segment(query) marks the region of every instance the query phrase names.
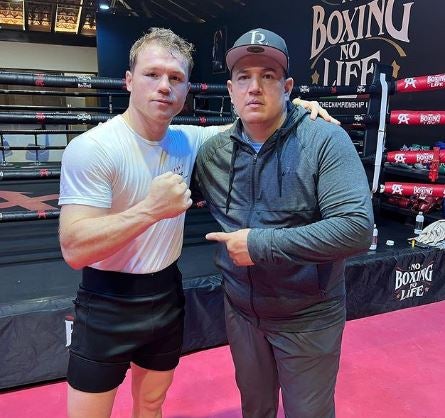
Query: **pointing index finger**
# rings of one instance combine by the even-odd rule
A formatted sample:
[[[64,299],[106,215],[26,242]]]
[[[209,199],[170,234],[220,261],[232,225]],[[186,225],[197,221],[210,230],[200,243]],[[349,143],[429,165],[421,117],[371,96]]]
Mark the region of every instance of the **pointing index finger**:
[[[209,240],[217,241],[219,242],[226,241],[226,239],[225,239],[227,234],[222,232],[212,232],[205,235],[206,239]]]

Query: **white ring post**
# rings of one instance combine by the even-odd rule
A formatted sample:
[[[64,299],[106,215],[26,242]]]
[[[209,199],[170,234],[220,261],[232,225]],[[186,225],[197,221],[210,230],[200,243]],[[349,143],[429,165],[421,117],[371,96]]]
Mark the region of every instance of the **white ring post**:
[[[386,118],[388,103],[388,85],[386,81],[386,77],[384,73],[381,73],[379,79],[381,87],[381,98],[379,120],[379,124],[377,138],[376,154],[374,166],[374,173],[372,187],[372,193],[376,192],[378,188],[378,184],[380,173],[384,148],[385,141],[386,127]]]

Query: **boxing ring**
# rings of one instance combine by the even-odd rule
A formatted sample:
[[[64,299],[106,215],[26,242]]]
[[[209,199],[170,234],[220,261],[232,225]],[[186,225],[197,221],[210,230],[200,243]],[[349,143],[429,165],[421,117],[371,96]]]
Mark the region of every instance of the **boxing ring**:
[[[63,261],[58,240],[58,218],[61,211],[57,205],[60,171],[60,161],[42,161],[46,152],[62,152],[66,144],[41,143],[40,136],[65,135],[66,141],[94,125],[107,120],[121,109],[113,100],[126,98],[124,80],[95,77],[67,77],[39,74],[0,72],[0,84],[40,87],[33,94],[52,95],[97,96],[103,104],[90,109],[52,109],[0,108],[0,340],[0,389],[65,377],[74,309],[72,303],[80,278],[80,272],[73,270]],[[431,194],[445,198],[445,190],[435,167],[444,159],[444,152],[433,150],[426,155],[384,151],[386,125],[445,125],[445,111],[416,111],[394,110],[388,113],[388,101],[393,94],[443,89],[445,84],[427,82],[431,78],[441,80],[442,75],[411,78],[409,83],[404,80],[388,80],[384,71],[378,70],[370,86],[346,87],[297,86],[293,94],[305,98],[345,95],[366,95],[369,101],[367,114],[335,115],[347,130],[354,131],[358,138],[357,149],[366,169],[376,208],[376,217],[380,232],[378,249],[348,259],[346,267],[347,313],[349,320],[445,299],[445,251],[434,247],[413,247],[406,241],[412,234],[412,227],[380,215],[379,205],[382,199],[399,194],[406,196]],[[213,263],[215,244],[205,241],[204,234],[220,229],[205,208],[192,208],[186,215],[183,251],[179,263],[182,272],[186,304],[185,336],[183,352],[187,353],[226,343],[221,278]],[[203,99],[222,101],[219,110],[195,109],[192,115],[180,115],[174,119],[174,123],[206,125],[231,123],[234,119],[222,102],[227,95],[226,86],[201,83],[190,86],[194,104]],[[386,162],[409,161],[429,157],[432,184],[415,184],[391,182],[380,183],[382,166]],[[35,161],[11,164],[10,157],[16,151],[34,155]],[[31,138],[25,145],[12,145],[8,139],[13,134]],[[45,91],[45,87],[64,87],[75,91],[59,92]],[[23,90],[0,90],[0,94],[30,94]],[[385,245],[389,239],[394,245]]]

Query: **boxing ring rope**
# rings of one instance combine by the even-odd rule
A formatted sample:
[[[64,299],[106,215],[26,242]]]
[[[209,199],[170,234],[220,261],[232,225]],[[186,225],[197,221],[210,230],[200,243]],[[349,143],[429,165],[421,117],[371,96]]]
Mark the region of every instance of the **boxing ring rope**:
[[[380,186],[380,193],[386,193],[391,195],[406,196],[417,196],[423,198],[427,196],[445,198],[445,185],[439,184],[430,184],[412,183],[390,182],[384,182],[386,183]]]
[[[394,110],[388,113],[388,96],[400,93],[412,93],[445,89],[445,74],[441,74],[406,78],[388,82],[384,74],[380,74],[371,85],[347,86],[318,86],[306,85],[296,86],[293,90],[293,94],[303,98],[313,98],[346,95],[380,95],[379,114],[339,115],[335,117],[345,125],[358,126],[377,125],[377,147],[372,192],[395,194],[402,190],[402,196],[428,194],[435,196],[445,197],[445,186],[424,184],[388,182],[378,187],[378,180],[382,161],[391,162],[400,157],[401,152],[391,151],[384,155],[385,124],[401,126],[420,126],[445,125],[445,111],[425,110]],[[38,94],[52,96],[76,96],[81,97],[98,96],[127,96],[125,80],[90,76],[63,76],[34,73],[16,73],[0,71],[0,84],[75,88],[80,89],[104,89],[121,91],[99,91],[95,92],[81,91],[66,92],[0,89],[0,94]],[[0,123],[9,124],[13,123],[28,124],[81,124],[94,125],[104,122],[114,116],[110,114],[75,113],[78,108],[66,108],[69,112],[0,112]],[[41,169],[39,170],[8,170],[0,171],[0,180],[59,178],[60,169]],[[45,211],[7,212],[0,213],[0,222],[57,218],[60,210]],[[197,116],[178,116],[173,119],[173,124],[216,125],[231,124],[235,117]],[[223,97],[215,95],[223,94],[227,96],[227,88],[225,84],[191,83],[190,93],[194,94],[203,94],[202,98]],[[0,130],[0,134],[51,134],[60,133],[75,134],[85,132],[80,130],[37,129],[33,130],[11,129],[4,130]],[[19,150],[28,150],[35,151],[66,148],[63,146],[50,146],[30,145],[19,147],[12,147],[1,142],[0,151]],[[445,160],[445,150],[434,157],[434,151],[428,152],[422,151],[423,157],[405,152],[406,162],[421,158],[436,162]],[[206,111],[201,108],[202,113],[210,115],[223,113],[221,111]],[[88,111],[104,110],[104,108],[85,107]],[[0,106],[0,110],[14,108]],[[56,110],[53,106],[50,110]]]
[[[39,87],[61,87],[83,89],[106,89],[125,90],[126,86],[125,79],[116,79],[103,77],[87,76],[63,76],[38,73],[17,73],[0,71],[0,84],[36,86]],[[191,83],[190,93],[198,93],[202,92],[213,93],[227,93],[227,86],[223,84]]]
[[[113,116],[105,114],[73,113],[51,112],[0,112],[0,123],[9,124],[15,123],[26,124],[69,124],[97,124],[103,122],[105,122]]]
[[[410,164],[430,164],[436,161],[440,163],[445,163],[445,150],[440,150],[437,147],[433,150],[406,151],[388,151],[383,158],[383,162]],[[0,171],[0,180],[11,179],[28,179],[33,178],[56,177],[60,176],[60,169],[41,169],[33,171],[13,170]],[[64,149],[64,146],[50,146],[30,145],[21,147],[0,146],[0,150],[27,150]],[[37,130],[29,131],[13,130],[11,131],[3,131],[3,133],[27,133],[31,134],[38,133],[81,133],[85,131],[48,130]]]
[[[74,111],[81,112],[85,110],[85,106],[49,106],[33,105],[29,106],[25,105],[0,105],[0,111],[27,111],[25,110],[43,111],[59,112],[70,111],[68,112]],[[111,109],[108,107],[103,107],[88,106],[87,108],[89,112],[102,112],[106,113],[113,114],[121,113],[126,110],[126,107],[115,107]]]
[[[31,221],[53,219],[57,219],[60,215],[60,209],[48,209],[50,210],[28,211],[10,211],[0,212],[0,222]],[[194,208],[198,208],[203,207],[198,203],[194,202],[191,207]]]
[[[57,219],[60,215],[60,209],[55,209],[53,210],[29,211],[2,212],[0,212],[0,222],[6,222],[27,221],[38,220]]]
[[[30,124],[87,124],[94,125],[100,123],[105,122],[113,117],[113,115],[107,114],[100,114],[65,112],[0,112],[0,123],[9,124],[13,123]],[[173,118],[172,124],[189,124],[206,126],[207,125],[222,125],[234,123],[235,118],[226,116],[221,117],[191,116],[178,116]],[[359,124],[372,124],[377,122],[379,116],[373,115],[359,114],[361,115],[341,115],[337,117],[342,123],[354,125]],[[215,111],[219,114],[221,112]]]
[[[395,110],[390,113],[389,120],[390,125],[405,125],[409,126],[432,125],[445,125],[445,111],[425,110],[420,110],[416,111],[410,110]]]
[[[125,81],[124,79],[116,79],[103,77],[87,76],[66,76],[52,75],[41,73],[17,73],[1,71],[0,74],[0,84],[15,85],[24,85],[42,87],[65,87],[74,88],[97,89],[105,89],[103,88],[118,89],[122,90],[126,88]]]
[[[438,150],[438,154],[436,157],[437,151],[435,150],[421,150],[417,151],[390,151],[386,153],[386,162],[398,163],[411,164],[421,163],[422,164],[428,164],[434,161],[434,159],[438,157],[440,163],[445,163],[445,150]]]
[[[95,124],[107,121],[113,117],[113,115],[107,114],[100,114],[65,112],[45,112],[0,112],[0,123],[61,124]],[[396,125],[418,126],[431,125],[445,125],[445,111],[419,110],[420,111],[400,110],[394,110],[387,115],[383,114],[383,120],[385,124]],[[231,123],[236,119],[233,117],[209,117],[187,116],[176,116],[171,123],[177,124],[214,125],[222,125]],[[368,125],[372,124],[376,124],[380,122],[381,116],[377,115],[358,114],[354,115],[339,115],[335,117],[341,122],[348,125],[364,124]]]
[[[83,97],[106,97],[110,96],[115,97],[128,97],[130,93],[126,92],[106,91],[105,92],[97,91],[99,92],[81,91],[59,91],[37,90],[12,90],[0,89],[0,94],[11,95],[35,95],[52,96]]]
[[[0,71],[0,84],[17,85],[23,85],[43,87],[62,87],[86,89],[105,89],[126,90],[125,80],[102,77],[88,76],[66,76],[52,75],[40,73],[17,73]],[[406,78],[394,81],[387,81],[388,89],[388,94],[422,92],[426,91],[441,90],[445,88],[445,74],[439,74],[435,75],[430,75]],[[381,84],[372,84],[370,85],[346,86],[323,86],[303,85],[294,87],[293,92],[303,97],[338,96],[338,95],[371,94],[381,93],[382,89]],[[227,88],[225,84],[191,83],[190,93],[223,93],[227,94]],[[107,95],[110,93],[102,93],[102,95]]]
[[[56,178],[60,178],[61,169],[55,168],[42,168],[40,169],[35,169],[17,170],[19,169],[11,170],[4,170],[0,171],[0,181],[5,180],[18,180],[39,179]]]
[[[396,93],[409,93],[430,91],[437,90],[441,90],[445,88],[445,74],[438,74],[436,75],[432,75],[413,77],[398,80],[394,82],[395,90]]]
[[[34,124],[90,124],[92,125],[105,122],[114,116],[107,114],[73,113],[51,112],[0,112],[0,123],[11,124],[9,123]],[[233,117],[212,117],[180,116],[176,116],[171,123],[175,124],[208,125],[223,125],[233,123],[234,119]]]

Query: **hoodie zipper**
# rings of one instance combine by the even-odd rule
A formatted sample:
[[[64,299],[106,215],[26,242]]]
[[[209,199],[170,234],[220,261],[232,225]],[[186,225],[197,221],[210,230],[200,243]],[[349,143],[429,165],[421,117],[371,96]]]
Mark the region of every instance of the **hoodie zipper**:
[[[255,174],[256,166],[258,155],[256,152],[253,156],[253,165],[252,169],[251,186],[251,202],[249,214],[247,223],[246,227],[249,228],[250,226],[252,216],[255,203]]]
[[[249,213],[248,221],[246,227],[249,228],[251,221],[255,204],[255,177],[256,165],[258,157],[257,152],[253,156],[253,165],[252,169],[251,188],[251,198],[252,200]],[[250,266],[247,266],[247,272],[249,281],[250,291],[250,306],[256,320],[256,326],[259,327],[260,321],[259,316],[256,311],[254,307],[253,281],[252,276],[252,270]]]

